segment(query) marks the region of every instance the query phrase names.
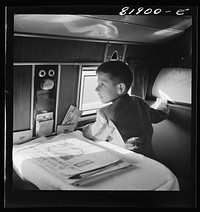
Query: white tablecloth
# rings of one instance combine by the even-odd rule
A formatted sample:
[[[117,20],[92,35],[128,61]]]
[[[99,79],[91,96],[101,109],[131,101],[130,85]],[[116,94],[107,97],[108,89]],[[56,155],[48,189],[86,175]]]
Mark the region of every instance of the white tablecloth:
[[[120,173],[116,173],[100,181],[95,182],[87,185],[77,186],[72,185],[66,182],[59,178],[54,174],[38,164],[34,163],[28,156],[20,153],[19,149],[26,147],[34,143],[39,142],[34,140],[25,144],[17,145],[13,145],[13,166],[15,170],[22,179],[26,181],[30,182],[37,186],[41,190],[174,190],[179,191],[179,185],[178,181],[176,177],[167,167],[160,163],[144,156],[125,149],[104,141],[101,141],[95,144],[107,149],[112,152],[123,155],[127,160],[133,164],[133,166],[127,170],[121,171]],[[81,134],[81,132],[74,132],[76,133]],[[48,142],[48,138],[47,140],[42,142]]]

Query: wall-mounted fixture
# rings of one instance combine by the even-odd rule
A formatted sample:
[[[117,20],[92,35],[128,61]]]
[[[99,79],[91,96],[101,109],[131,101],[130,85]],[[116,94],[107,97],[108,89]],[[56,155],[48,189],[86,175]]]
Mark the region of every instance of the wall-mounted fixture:
[[[56,100],[57,86],[58,70],[58,66],[56,65],[37,65],[35,66],[34,89],[34,101],[33,106],[34,110],[33,119],[33,127],[34,125],[33,135],[39,136],[46,135],[53,133],[55,130],[55,118]]]
[[[104,60],[105,61],[113,60],[112,61],[118,60],[123,61],[125,56],[126,44],[120,43],[108,43],[107,46],[106,52]]]

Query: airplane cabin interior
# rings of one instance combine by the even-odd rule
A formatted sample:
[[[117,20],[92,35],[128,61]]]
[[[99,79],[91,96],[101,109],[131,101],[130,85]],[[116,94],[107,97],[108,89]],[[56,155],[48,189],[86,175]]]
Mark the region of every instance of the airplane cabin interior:
[[[194,92],[196,76],[194,52],[195,39],[195,21],[192,15],[138,15],[128,15],[128,11],[123,15],[76,14],[48,13],[48,10],[40,14],[18,11],[13,14],[13,20],[7,18],[8,24],[13,23],[13,32],[8,31],[7,45],[9,49],[9,40],[12,44],[7,53],[11,53],[13,61],[7,65],[12,71],[13,78],[12,95],[12,146],[25,145],[37,138],[57,136],[61,132],[81,131],[83,126],[95,122],[97,110],[103,106],[96,94],[95,89],[97,81],[96,70],[101,63],[111,60],[119,60],[125,62],[132,69],[134,81],[128,94],[141,97],[151,105],[155,103],[157,98],[165,98],[170,109],[170,117],[162,122],[153,125],[153,132],[152,144],[155,157],[152,159],[168,168],[175,176],[178,183],[179,191],[187,192],[194,188],[194,156],[195,136],[192,132],[192,121],[195,122],[195,117],[192,105],[196,102]],[[13,172],[13,189],[20,190],[41,190],[37,185],[28,180],[28,175],[23,179],[14,167]],[[71,105],[82,112],[75,129],[69,125],[63,125],[63,120]],[[9,116],[8,110],[5,117]]]

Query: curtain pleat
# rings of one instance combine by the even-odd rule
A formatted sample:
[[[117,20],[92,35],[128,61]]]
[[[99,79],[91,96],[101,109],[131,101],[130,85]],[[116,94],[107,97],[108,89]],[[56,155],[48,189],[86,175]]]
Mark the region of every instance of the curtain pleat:
[[[155,63],[154,61],[139,59],[131,59],[127,61],[127,62],[133,73],[133,79],[132,90],[131,94],[134,95],[142,97],[144,99],[145,99],[147,91],[148,82],[149,78],[149,74],[150,70],[154,67]]]

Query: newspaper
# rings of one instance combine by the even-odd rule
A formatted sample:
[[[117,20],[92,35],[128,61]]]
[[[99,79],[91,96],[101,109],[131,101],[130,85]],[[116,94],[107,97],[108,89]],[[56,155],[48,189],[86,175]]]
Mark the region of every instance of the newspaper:
[[[74,124],[74,126],[75,128],[77,124],[83,112],[84,111],[79,110],[79,109],[72,105],[71,105],[68,110],[62,122],[62,125],[69,125]]]
[[[101,168],[97,171],[92,171],[81,174],[81,176],[74,180],[72,180],[71,184],[80,186],[83,185],[90,183],[96,182],[98,180],[103,180],[111,175],[115,174],[121,171],[126,169],[126,170],[131,167],[132,167],[132,164],[128,163],[123,159],[122,159],[108,166],[104,169]],[[74,178],[69,178],[72,179]]]
[[[72,133],[64,134],[62,133],[47,142],[43,143],[37,143],[37,145],[31,145],[30,148],[22,148],[21,151],[18,149],[17,154],[25,155],[25,157],[29,159],[58,177],[60,179],[74,185],[83,185],[87,183],[92,182],[98,179],[101,179],[105,176],[112,173],[117,170],[121,170],[127,168],[131,166],[121,155],[119,156],[112,153],[102,147],[95,145],[92,143],[86,142],[74,134]]]

